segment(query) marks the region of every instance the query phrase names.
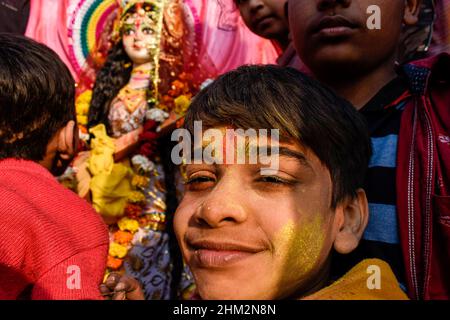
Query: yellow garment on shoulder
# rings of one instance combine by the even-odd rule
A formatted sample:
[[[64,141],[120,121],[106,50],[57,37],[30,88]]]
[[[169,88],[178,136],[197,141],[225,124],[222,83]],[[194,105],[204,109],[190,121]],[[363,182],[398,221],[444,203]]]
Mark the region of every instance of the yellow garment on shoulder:
[[[90,183],[90,188],[92,196],[92,203],[95,209],[104,216],[113,217],[118,217],[122,215],[127,204],[128,198],[132,191],[132,187],[131,183],[132,177],[132,171],[130,167],[126,162],[120,163],[114,163],[114,155],[115,147],[114,140],[107,135],[105,126],[101,124],[89,130],[95,137],[91,143],[91,153],[88,162],[88,168],[92,176]]]
[[[341,278],[329,286],[313,294],[302,299],[307,300],[408,300],[407,295],[400,289],[398,282],[389,265],[384,261],[377,259],[367,259],[359,263]],[[368,284],[371,278],[373,266],[380,271],[380,289],[376,288],[370,289]]]

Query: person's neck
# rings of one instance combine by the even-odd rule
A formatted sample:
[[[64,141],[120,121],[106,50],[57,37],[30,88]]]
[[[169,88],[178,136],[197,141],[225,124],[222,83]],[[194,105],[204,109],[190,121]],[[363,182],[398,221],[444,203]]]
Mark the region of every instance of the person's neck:
[[[48,151],[42,160],[36,162],[40,165],[46,169],[53,175],[55,176],[54,172],[53,171],[55,163],[56,151],[57,150],[52,150]]]
[[[358,110],[362,109],[384,86],[397,77],[395,70],[395,61],[387,63],[381,67],[375,69],[368,73],[362,74],[358,76],[352,75],[347,77],[341,73],[336,73],[338,77],[333,77],[322,79],[318,78],[337,92],[337,94],[351,102],[355,107]]]
[[[140,64],[134,64],[130,79],[128,84],[131,88],[136,89],[146,89],[149,87],[150,81],[150,76],[152,68],[152,65],[149,61],[148,63]]]
[[[299,291],[294,292],[289,298],[290,299],[300,300],[314,293],[319,291],[328,285],[330,280],[331,262],[331,257],[328,257],[321,269],[309,283]]]
[[[286,50],[289,46],[291,41],[290,40],[289,35],[285,35],[287,36],[278,37],[277,39],[273,40],[278,48],[283,52],[287,51]]]

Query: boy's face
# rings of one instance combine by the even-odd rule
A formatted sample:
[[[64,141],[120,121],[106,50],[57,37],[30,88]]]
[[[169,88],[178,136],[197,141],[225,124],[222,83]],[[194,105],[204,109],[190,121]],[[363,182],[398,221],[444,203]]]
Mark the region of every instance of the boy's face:
[[[235,0],[241,15],[245,23],[252,32],[262,37],[269,39],[276,39],[284,36],[289,33],[287,18],[285,15],[285,6],[288,0]]]
[[[204,299],[280,299],[303,293],[320,284],[320,279],[326,280],[328,258],[337,230],[334,211],[330,206],[332,198],[332,183],[329,171],[311,151],[296,144],[280,143],[279,171],[269,176],[262,176],[260,169],[265,166],[257,164],[237,164],[221,165],[191,164],[186,166],[186,193],[175,215],[174,226],[185,260],[193,273],[200,296]]]
[[[341,69],[349,71],[356,70],[363,72],[375,67],[395,55],[400,36],[406,1],[400,0],[289,0],[289,18],[293,40],[299,55],[308,67],[314,72]],[[376,16],[372,13],[367,13],[368,9],[372,4],[380,8],[380,29],[370,30],[367,25],[368,19]]]

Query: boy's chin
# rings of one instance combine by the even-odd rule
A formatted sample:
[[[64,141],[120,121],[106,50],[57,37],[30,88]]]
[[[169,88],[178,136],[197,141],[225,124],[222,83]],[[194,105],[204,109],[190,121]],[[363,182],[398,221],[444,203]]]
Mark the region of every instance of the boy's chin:
[[[230,279],[222,281],[221,279],[213,278],[209,278],[207,279],[196,279],[197,291],[202,300],[266,300],[275,299],[270,294],[268,288],[265,289],[260,287],[261,281],[257,284],[252,282],[251,280],[244,283]]]
[[[362,71],[363,67],[363,60],[355,51],[351,52],[345,50],[341,50],[330,50],[327,52],[319,52],[313,57],[309,59],[310,63],[306,59],[305,61],[312,72],[318,75],[324,74],[326,75],[341,76],[344,74],[335,74],[338,73],[343,73],[343,71],[347,75],[353,71]]]
[[[219,286],[212,288],[201,290],[203,289],[198,288],[198,293],[202,300],[270,300],[270,297],[262,295],[261,293],[256,292],[248,291],[241,285],[234,289],[229,291],[224,291],[229,288],[223,288]]]

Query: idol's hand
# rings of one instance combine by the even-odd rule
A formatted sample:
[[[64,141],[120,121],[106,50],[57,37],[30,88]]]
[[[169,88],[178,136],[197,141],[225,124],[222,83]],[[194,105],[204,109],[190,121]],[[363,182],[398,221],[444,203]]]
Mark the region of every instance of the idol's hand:
[[[125,275],[121,275],[117,273],[111,273],[103,284],[100,285],[100,290],[102,295],[108,300],[145,300],[144,292],[139,282],[135,279],[129,276]]]

